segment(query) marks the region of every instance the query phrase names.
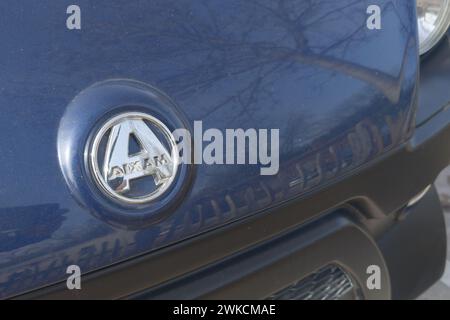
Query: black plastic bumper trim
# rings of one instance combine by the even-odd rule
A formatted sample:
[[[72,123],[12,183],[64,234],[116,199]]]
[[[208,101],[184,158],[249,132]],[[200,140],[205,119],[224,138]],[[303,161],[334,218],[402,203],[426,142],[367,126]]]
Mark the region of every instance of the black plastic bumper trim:
[[[357,282],[363,293],[363,297],[369,299],[390,299],[390,288],[389,273],[379,249],[369,235],[348,218],[345,210],[342,209],[286,234],[241,252],[221,262],[161,286],[161,287],[128,297],[136,299],[162,299],[166,300],[179,299],[236,299],[240,300],[265,299],[274,293],[289,286],[309,274],[331,263],[342,266],[343,269],[352,274],[352,278]],[[381,269],[381,290],[368,290],[366,285],[367,275],[366,271],[369,265],[378,265]]]

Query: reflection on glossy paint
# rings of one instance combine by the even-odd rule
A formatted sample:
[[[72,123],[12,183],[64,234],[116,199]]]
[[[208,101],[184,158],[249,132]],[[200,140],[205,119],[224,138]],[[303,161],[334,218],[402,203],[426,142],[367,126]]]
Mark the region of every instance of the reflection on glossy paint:
[[[64,219],[64,215],[68,210],[60,208],[58,204],[49,204],[47,205],[28,206],[8,208],[2,208],[0,212],[1,225],[0,232],[0,253],[10,251],[29,244],[38,243],[52,236],[53,233],[60,228]]]
[[[47,215],[45,232],[34,234],[34,230],[43,226],[40,222],[33,223],[31,211],[23,216],[24,224],[16,224],[18,235],[31,230],[29,237],[19,237],[0,248],[0,297],[6,297],[64,279],[66,267],[74,263],[87,272],[151,251],[313,192],[397,147],[411,136],[417,79],[416,24],[414,2],[401,0],[317,0],[313,1],[271,0],[217,0],[95,1],[96,10],[91,1],[78,0],[84,14],[83,31],[68,33],[60,28],[59,13],[65,10],[64,4],[51,1],[31,2],[27,11],[23,11],[21,2],[0,4],[3,19],[1,60],[6,62],[0,80],[0,111],[0,131],[18,133],[13,137],[0,134],[0,147],[4,169],[0,186],[0,235],[11,235],[1,217],[24,199],[38,206],[47,203],[58,203],[55,216]],[[275,128],[280,130],[280,171],[277,176],[261,177],[258,169],[251,166],[198,166],[197,177],[187,198],[169,218],[149,228],[137,231],[119,230],[90,215],[88,208],[80,207],[72,198],[60,173],[55,147],[57,130],[65,107],[79,92],[96,82],[117,77],[135,79],[152,85],[166,92],[180,107],[191,122],[202,120],[206,128]],[[366,29],[366,6],[377,3],[383,16],[383,30]],[[38,19],[42,16],[49,17],[45,22]],[[83,114],[75,121],[83,121]]]

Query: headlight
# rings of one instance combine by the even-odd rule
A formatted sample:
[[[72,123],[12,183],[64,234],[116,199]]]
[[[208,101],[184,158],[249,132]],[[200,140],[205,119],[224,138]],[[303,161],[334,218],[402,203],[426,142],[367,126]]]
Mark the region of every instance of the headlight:
[[[424,54],[434,47],[445,34],[450,24],[450,0],[417,0],[418,29],[419,37],[420,54]]]

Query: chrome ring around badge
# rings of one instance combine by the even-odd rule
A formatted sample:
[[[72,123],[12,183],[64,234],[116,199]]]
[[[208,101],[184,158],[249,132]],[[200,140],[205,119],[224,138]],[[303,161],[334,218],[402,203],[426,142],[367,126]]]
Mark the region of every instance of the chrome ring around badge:
[[[126,112],[112,117],[102,125],[94,135],[91,143],[87,144],[85,158],[89,162],[88,166],[96,184],[103,193],[114,200],[126,204],[145,204],[153,202],[162,196],[174,182],[180,162],[176,141],[169,129],[158,119],[148,114],[140,112]]]

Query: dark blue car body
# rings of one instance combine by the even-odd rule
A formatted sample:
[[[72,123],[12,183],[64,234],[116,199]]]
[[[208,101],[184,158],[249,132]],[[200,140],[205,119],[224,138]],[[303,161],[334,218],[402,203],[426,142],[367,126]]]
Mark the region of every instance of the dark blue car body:
[[[418,53],[415,1],[394,0],[352,1],[221,0],[77,1],[82,10],[82,30],[68,30],[65,25],[68,1],[1,1],[0,100],[0,298],[30,296],[118,298],[135,296],[149,298],[168,297],[183,298],[208,297],[264,298],[328,261],[341,261],[359,279],[366,269],[357,253],[365,252],[386,271],[382,293],[365,292],[376,298],[402,298],[417,295],[440,276],[445,258],[445,232],[440,211],[421,222],[411,222],[414,226],[398,226],[400,213],[409,200],[426,188],[450,160],[448,94],[445,89],[427,89],[427,79],[419,79],[419,71],[450,83],[450,63],[435,59],[448,47],[447,41],[421,63]],[[110,81],[137,81],[159,89],[174,102],[189,124],[202,119],[204,128],[278,128],[280,132],[280,171],[274,176],[260,176],[258,167],[250,165],[197,165],[176,205],[159,221],[142,221],[142,227],[109,221],[108,212],[99,216],[90,210],[95,205],[79,186],[86,178],[79,172],[68,178],[64,166],[77,167],[77,157],[64,164],[58,153],[58,146],[78,147],[60,131],[69,105],[84,89]],[[334,256],[326,244],[306,252],[299,261],[319,261],[286,279],[267,276],[267,288],[236,291],[239,285],[256,288],[248,278],[279,254],[313,242],[346,228],[352,231],[334,252],[348,251],[355,257]],[[64,291],[67,265],[78,265],[89,280],[79,293]],[[369,30],[366,26],[368,5],[377,3],[383,11],[382,30]],[[83,136],[92,117],[88,109],[70,114],[76,132]],[[407,273],[419,283],[413,288],[402,278],[399,263],[422,260],[422,252],[432,255]],[[109,278],[115,289],[103,291],[96,279],[103,276]],[[407,242],[419,251],[410,254],[401,246]],[[282,268],[275,274],[290,272]]]

